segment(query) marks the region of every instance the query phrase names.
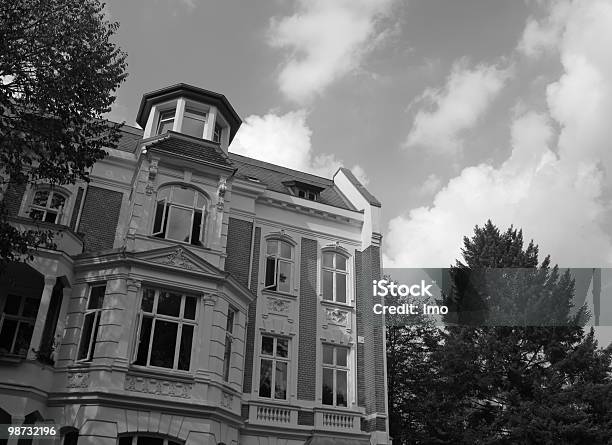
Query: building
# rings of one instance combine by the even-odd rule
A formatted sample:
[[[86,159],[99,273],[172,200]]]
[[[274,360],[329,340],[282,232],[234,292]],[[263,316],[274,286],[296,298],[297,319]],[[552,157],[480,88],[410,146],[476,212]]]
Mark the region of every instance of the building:
[[[62,427],[57,443],[140,445],[193,444],[291,445],[304,444],[388,444],[388,436],[383,319],[373,314],[372,280],[380,277],[380,204],[348,170],[340,168],[331,180],[229,153],[228,147],[242,122],[224,95],[182,84],[144,94],[136,121],[144,130],[125,127],[118,147],[93,167],[91,182],[62,187],[44,185],[8,188],[4,195],[14,225],[24,228],[36,226],[59,231],[56,250],[39,250],[30,263],[11,264],[0,282],[0,423],[29,424],[48,422]]]

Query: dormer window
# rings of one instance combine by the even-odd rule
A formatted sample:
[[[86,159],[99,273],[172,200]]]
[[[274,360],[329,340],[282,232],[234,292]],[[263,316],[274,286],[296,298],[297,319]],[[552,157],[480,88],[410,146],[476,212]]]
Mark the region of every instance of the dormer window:
[[[182,122],[181,133],[196,137],[201,138],[203,137],[205,124],[206,120],[206,113],[198,111],[193,109],[187,108],[184,113]]]
[[[294,195],[300,198],[306,199],[312,201],[319,201],[321,192],[324,188],[311,184],[303,182],[297,181],[288,181],[283,183],[290,191]]]
[[[160,112],[160,115],[157,134],[161,135],[167,133],[168,131],[173,129],[174,122],[175,116],[175,109],[171,110]]]

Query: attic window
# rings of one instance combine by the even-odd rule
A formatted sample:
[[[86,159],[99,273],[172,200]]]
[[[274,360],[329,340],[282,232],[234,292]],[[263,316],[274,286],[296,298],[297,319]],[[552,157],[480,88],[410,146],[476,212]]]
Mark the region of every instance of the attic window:
[[[246,176],[246,180],[247,179],[250,181],[258,183],[261,181],[259,179],[253,176]]]
[[[301,198],[307,199],[313,201],[318,201],[319,197],[319,194],[315,192],[299,188],[297,188],[297,195]]]
[[[302,182],[298,181],[289,181],[282,183],[289,189],[292,194],[301,198],[306,199],[312,201],[320,201],[320,193],[325,189],[315,185]]]

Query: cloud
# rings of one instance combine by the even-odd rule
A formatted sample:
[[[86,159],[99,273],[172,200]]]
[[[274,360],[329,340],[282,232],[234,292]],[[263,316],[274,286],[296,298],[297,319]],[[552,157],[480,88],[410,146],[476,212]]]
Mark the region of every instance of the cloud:
[[[543,20],[539,21],[532,17],[529,18],[521,39],[517,47],[517,50],[529,57],[537,57],[558,47],[561,36],[570,8],[570,1],[556,1],[548,4],[549,13]]]
[[[269,45],[287,50],[289,55],[278,76],[279,88],[287,98],[302,104],[321,92],[334,81],[358,68],[364,56],[379,42],[384,34],[379,25],[382,18],[389,13],[392,0],[298,0],[297,12],[293,15],[270,21]]]
[[[551,254],[552,260],[562,266],[591,267],[612,266],[612,241],[609,227],[610,211],[612,155],[609,146],[612,134],[609,118],[612,113],[612,61],[608,53],[612,43],[612,3],[601,0],[573,1],[563,24],[556,50],[560,56],[563,72],[558,80],[546,86],[547,109],[542,112],[527,111],[513,117],[509,158],[499,167],[483,164],[466,168],[437,193],[431,206],[416,208],[390,221],[386,242],[385,265],[400,267],[446,267],[459,257],[462,237],[471,234],[475,225],[483,225],[489,217],[497,225],[504,228],[512,224],[523,229],[527,239],[534,239],[543,254]]]
[[[344,164],[332,154],[313,155],[311,141],[312,132],[306,122],[307,114],[306,110],[297,110],[281,115],[270,113],[263,116],[252,115],[246,118],[230,147],[230,151],[239,154],[275,164],[329,178]],[[363,169],[356,164],[350,170],[366,185],[368,180]]]
[[[436,174],[432,173],[425,179],[418,191],[418,194],[422,196],[430,196],[437,192],[441,185],[441,180]]]
[[[427,108],[433,107],[433,111],[428,111],[423,107],[416,113],[411,130],[405,142],[405,147],[424,146],[436,152],[447,154],[459,151],[462,147],[462,133],[474,126],[486,111],[494,98],[498,95],[509,76],[509,70],[497,68],[493,65],[479,65],[472,69],[466,67],[466,60],[461,60],[454,65],[443,89],[427,88],[417,101],[424,103]]]

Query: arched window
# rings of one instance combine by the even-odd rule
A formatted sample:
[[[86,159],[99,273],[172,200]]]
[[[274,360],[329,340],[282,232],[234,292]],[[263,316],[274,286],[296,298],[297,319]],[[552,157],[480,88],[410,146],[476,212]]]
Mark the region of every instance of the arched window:
[[[265,289],[287,293],[291,292],[292,287],[293,265],[293,246],[288,240],[273,238],[267,240],[266,255],[265,282]]]
[[[343,253],[336,250],[327,250],[322,252],[322,296],[324,300],[332,301],[340,303],[347,303],[348,269],[347,262],[347,258]]]
[[[29,216],[33,219],[50,223],[58,224],[60,223],[67,197],[65,193],[51,188],[40,188],[35,190],[29,207]]]
[[[158,193],[152,234],[157,237],[199,246],[204,245],[204,232],[207,201],[204,194],[194,189],[179,185],[173,185],[161,188]]]

